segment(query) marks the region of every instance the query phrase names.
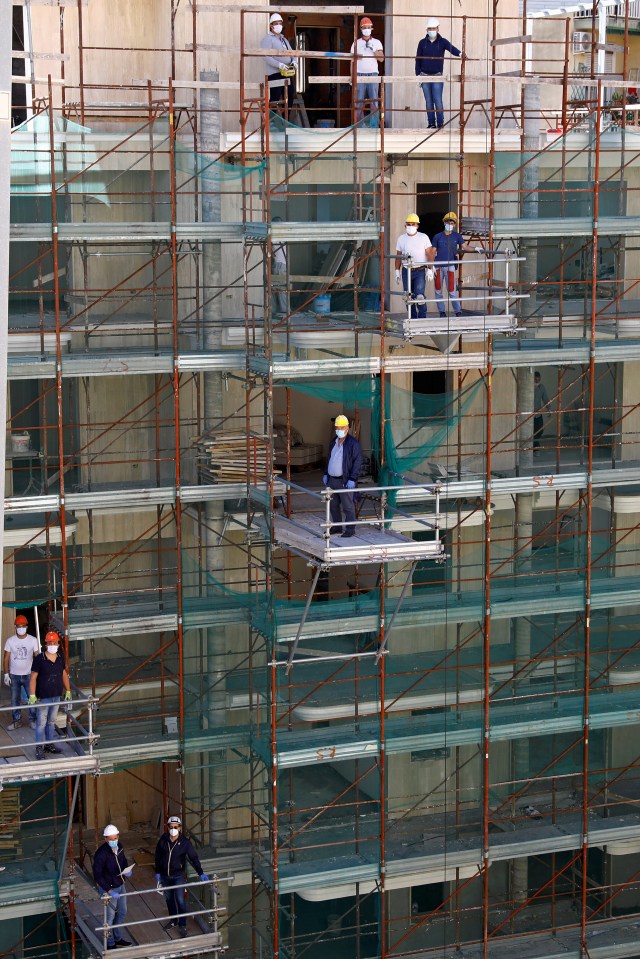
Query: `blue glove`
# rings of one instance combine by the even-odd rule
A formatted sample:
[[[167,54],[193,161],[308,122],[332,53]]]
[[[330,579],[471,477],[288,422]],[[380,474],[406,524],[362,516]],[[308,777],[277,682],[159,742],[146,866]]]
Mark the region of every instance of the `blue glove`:
[[[323,483],[325,486],[328,485],[328,475],[326,474],[324,475],[323,476]]]
[[[159,883],[161,882],[161,874],[156,873],[155,876],[156,882]]]
[[[200,880],[203,882],[207,882],[209,879],[208,875],[207,875],[203,873],[203,874],[200,875]]]
[[[355,481],[351,480],[348,480],[346,484],[346,488],[350,490],[354,489],[356,485]]]

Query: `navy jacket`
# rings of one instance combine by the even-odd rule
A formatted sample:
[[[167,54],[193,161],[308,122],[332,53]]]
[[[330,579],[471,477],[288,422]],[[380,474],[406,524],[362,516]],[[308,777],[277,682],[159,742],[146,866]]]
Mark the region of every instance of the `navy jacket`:
[[[108,842],[104,842],[95,853],[93,864],[93,873],[96,884],[102,890],[108,892],[123,885],[124,879],[121,874],[128,864],[123,848],[119,841],[117,852],[110,847]]]
[[[362,466],[362,450],[360,444],[351,434],[347,434],[344,440],[343,447],[343,480],[345,487],[348,480],[357,481],[360,475]],[[336,436],[329,447],[329,454],[324,472],[328,475],[328,465],[332,450],[338,439]]]
[[[415,63],[415,73],[417,77],[421,74],[432,75],[442,75],[444,67],[444,58],[446,51],[456,57],[460,57],[461,51],[452,45],[449,41],[438,34],[434,41],[425,36],[418,44]]]
[[[175,842],[171,841],[168,833],[164,833],[158,841],[155,852],[155,872],[164,876],[173,876],[183,874],[185,867],[185,862],[188,858],[199,877],[203,872],[200,861],[190,841],[181,832]]]

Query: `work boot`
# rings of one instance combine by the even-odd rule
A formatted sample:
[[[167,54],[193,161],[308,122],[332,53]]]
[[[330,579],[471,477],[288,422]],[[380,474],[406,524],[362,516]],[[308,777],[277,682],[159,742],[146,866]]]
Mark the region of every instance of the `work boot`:
[[[330,529],[330,535],[338,535],[342,534],[343,530],[342,526],[331,526]]]
[[[61,754],[62,750],[54,744],[49,743],[44,746],[44,751],[48,753]]]
[[[8,731],[14,731],[21,727],[22,723],[19,719],[18,721],[14,721],[7,726]]]
[[[45,756],[44,754],[44,750],[42,746],[38,746],[36,747],[35,756],[36,760],[44,760]]]

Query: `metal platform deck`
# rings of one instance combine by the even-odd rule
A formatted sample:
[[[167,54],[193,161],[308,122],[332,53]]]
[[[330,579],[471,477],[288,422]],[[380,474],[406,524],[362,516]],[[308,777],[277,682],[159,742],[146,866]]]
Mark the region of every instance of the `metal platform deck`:
[[[47,754],[44,760],[35,760],[35,750],[34,733],[26,723],[14,732],[0,727],[0,744],[2,751],[0,758],[0,787],[14,783],[21,783],[54,779],[79,774],[97,774],[100,769],[99,757],[95,754],[91,755],[85,752],[81,743],[74,738],[56,737],[55,744],[61,751],[60,755]]]
[[[427,559],[439,560],[444,558],[444,548],[439,541],[425,542],[415,541],[396,532],[382,528],[370,522],[362,522],[354,527],[355,533],[353,537],[345,538],[339,535],[325,536],[324,517],[322,513],[300,512],[288,518],[275,513],[274,518],[274,537],[277,544],[285,548],[290,548],[317,559],[323,564],[332,566],[358,564],[368,564],[395,561],[417,561]]]
[[[410,318],[403,314],[389,315],[386,319],[386,329],[388,333],[409,339],[419,336],[438,334],[445,334],[449,335],[503,333],[511,336],[518,330],[516,316],[509,314],[477,315],[462,312],[461,316],[428,316],[424,318]]]

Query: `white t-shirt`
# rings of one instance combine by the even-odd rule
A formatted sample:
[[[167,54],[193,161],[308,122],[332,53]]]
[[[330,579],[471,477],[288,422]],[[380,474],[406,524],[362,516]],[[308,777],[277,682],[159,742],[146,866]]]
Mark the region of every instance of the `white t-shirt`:
[[[379,74],[379,62],[373,54],[377,51],[382,51],[383,47],[381,42],[375,38],[371,37],[367,40],[363,38],[358,38],[356,45],[356,54],[363,59],[357,59],[356,64],[356,68],[357,74]],[[353,55],[354,51],[353,43],[349,52]]]
[[[16,675],[27,675],[31,673],[31,667],[34,656],[39,654],[41,650],[37,639],[28,634],[23,637],[13,635],[6,640],[4,650],[10,654],[9,673]]]
[[[426,263],[426,249],[431,248],[431,242],[428,236],[424,233],[418,232],[413,236],[409,236],[406,232],[399,236],[396,246],[396,250],[403,256],[411,256],[413,263]]]

